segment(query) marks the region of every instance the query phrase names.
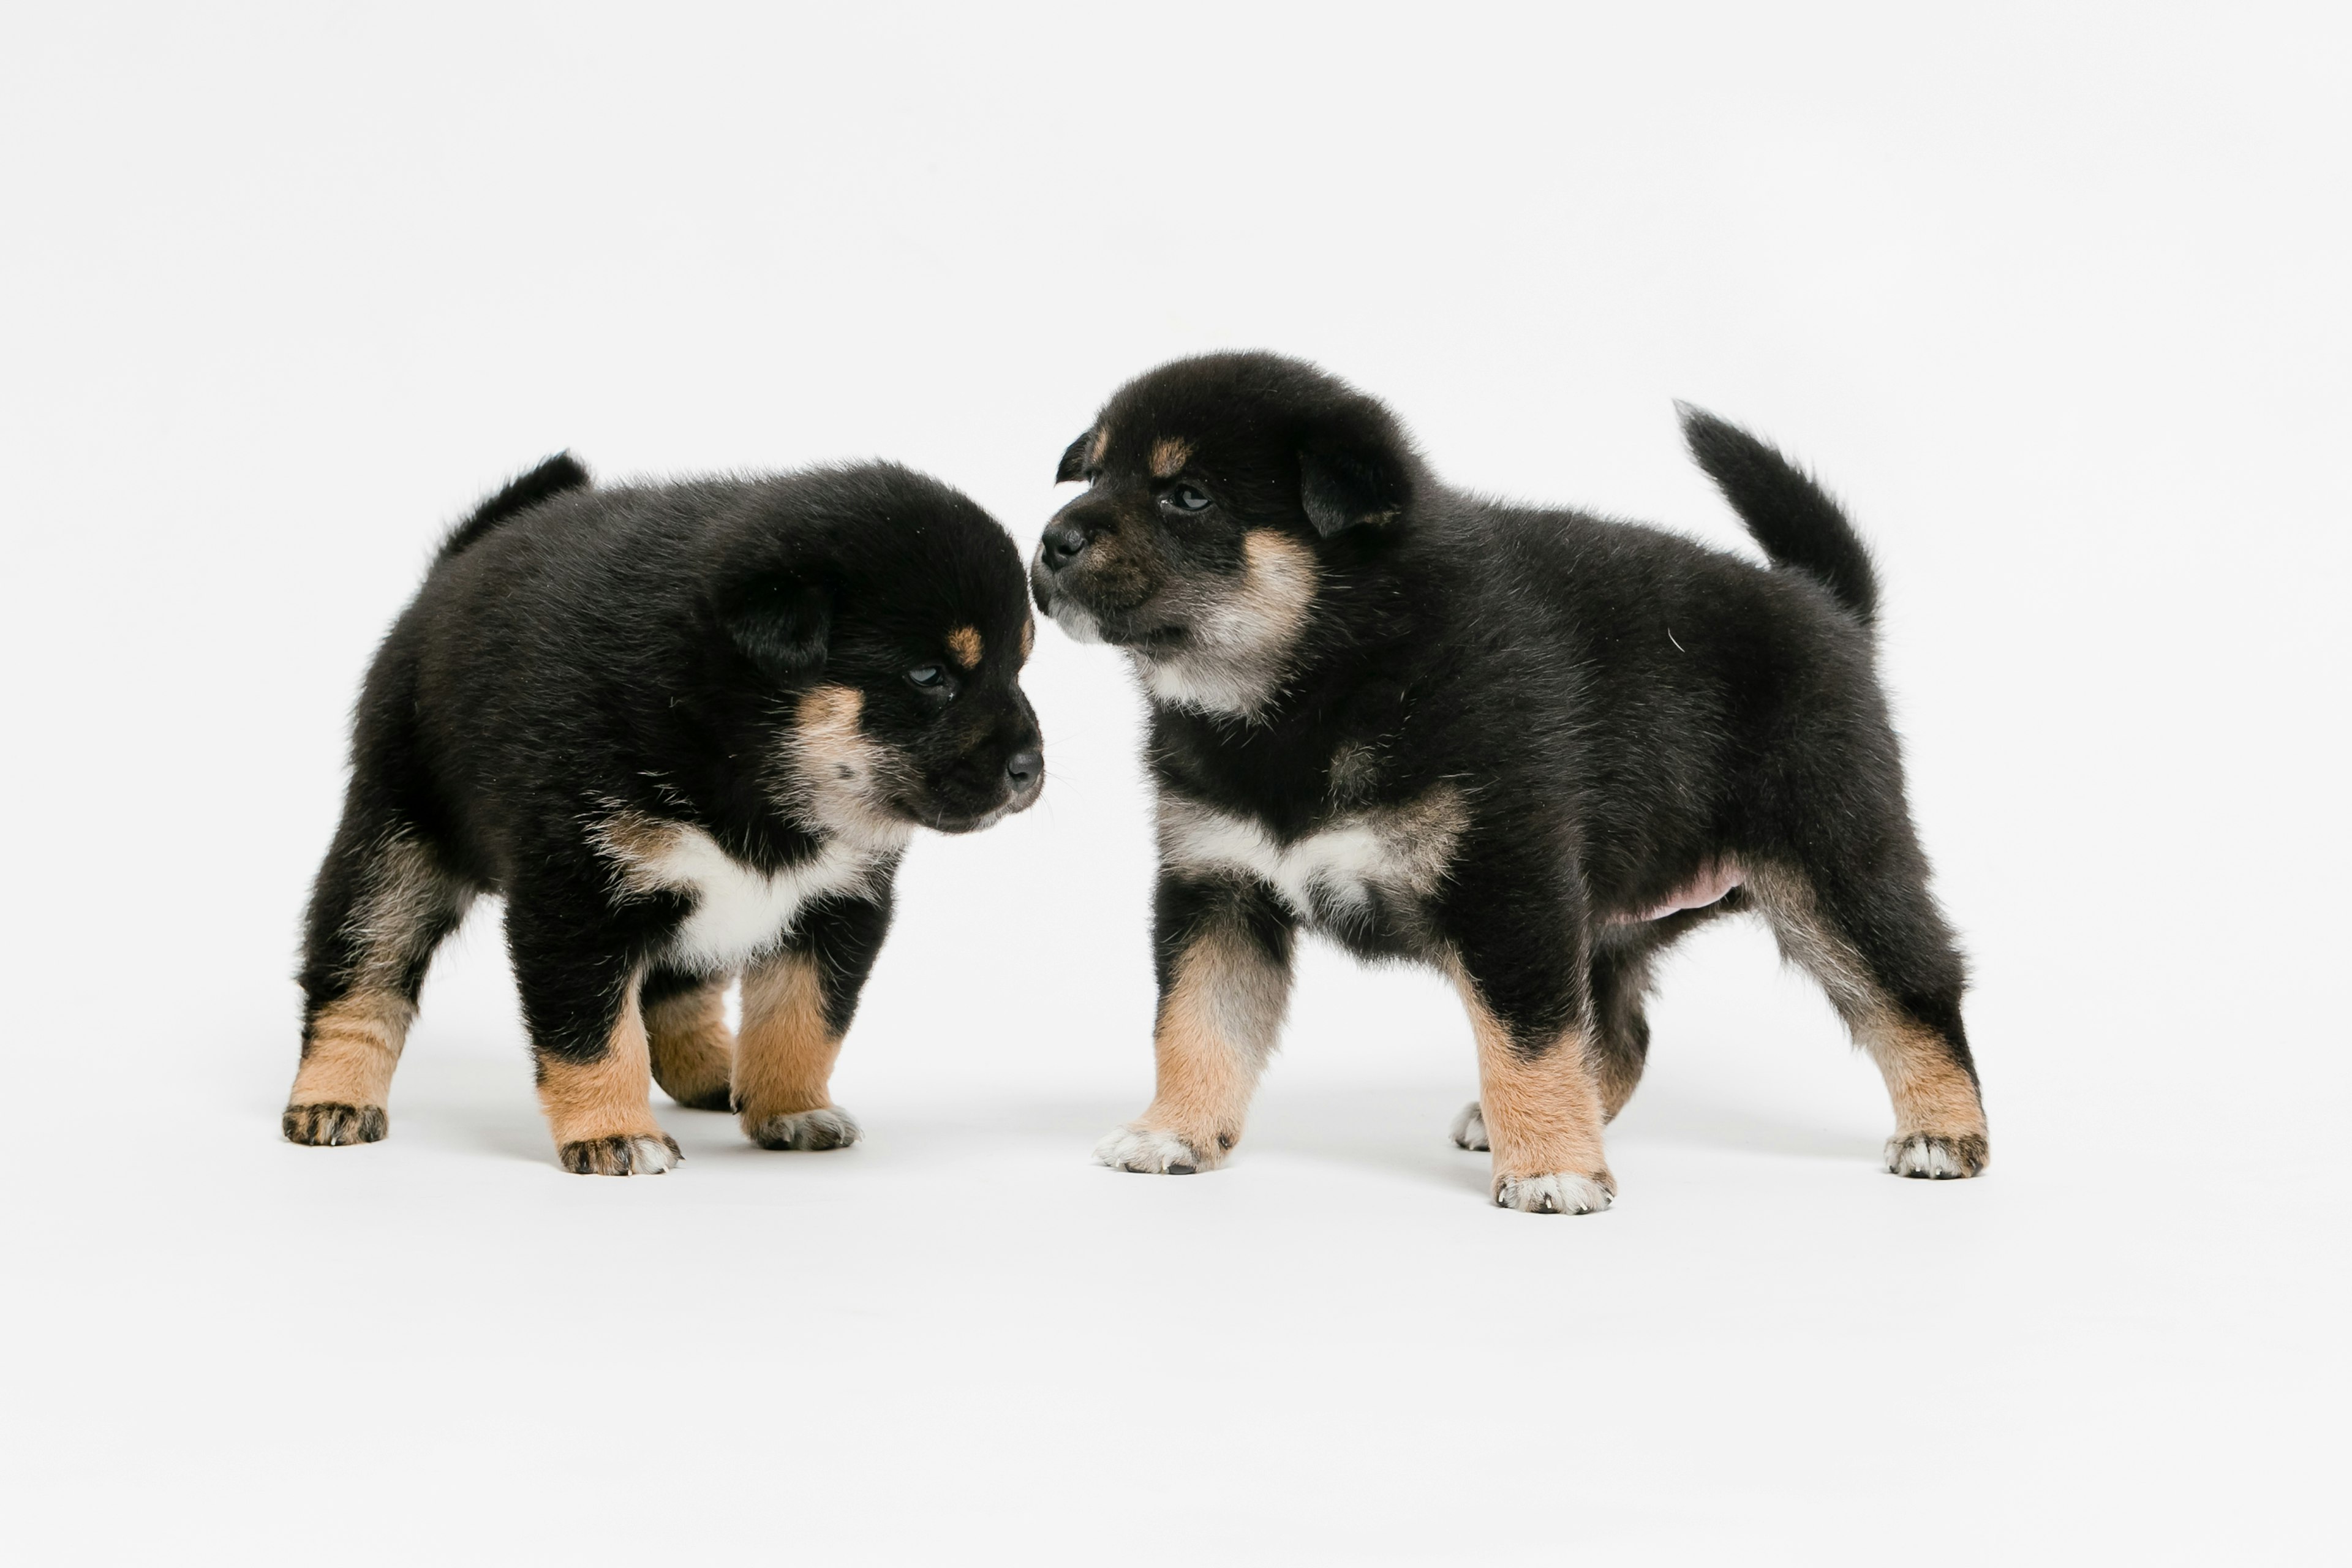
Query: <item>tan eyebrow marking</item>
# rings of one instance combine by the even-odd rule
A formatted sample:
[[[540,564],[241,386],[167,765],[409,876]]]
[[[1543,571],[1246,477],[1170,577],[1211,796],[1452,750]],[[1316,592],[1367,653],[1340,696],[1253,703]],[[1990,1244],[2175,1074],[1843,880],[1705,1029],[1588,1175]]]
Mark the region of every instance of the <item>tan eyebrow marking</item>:
[[[1192,455],[1189,443],[1175,437],[1163,437],[1154,445],[1150,458],[1150,472],[1155,479],[1171,479],[1181,471]]]
[[[955,628],[947,637],[947,645],[960,665],[966,669],[973,668],[980,663],[982,654],[982,641],[975,627],[966,626]]]

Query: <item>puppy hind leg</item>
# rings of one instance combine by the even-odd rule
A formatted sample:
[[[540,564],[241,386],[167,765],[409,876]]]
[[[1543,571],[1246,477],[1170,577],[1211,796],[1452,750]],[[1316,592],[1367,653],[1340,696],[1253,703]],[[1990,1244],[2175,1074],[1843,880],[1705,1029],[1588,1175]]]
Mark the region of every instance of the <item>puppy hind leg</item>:
[[[720,1111],[731,1110],[730,1087],[735,1041],[725,1019],[724,998],[730,975],[698,976],[657,966],[648,972],[641,986],[641,1005],[647,1033],[651,1071],[655,1082],[683,1108]]]
[[[387,1096],[433,952],[461,920],[471,893],[442,868],[431,849],[415,832],[387,817],[349,811],[320,873],[308,913],[301,976],[305,1002],[300,1062],[281,1121],[282,1135],[299,1145],[337,1146],[376,1142],[388,1133]]]
[[[1895,1173],[1928,1179],[1977,1176],[1990,1162],[1989,1133],[1978,1079],[1961,1020],[1962,962],[1922,881],[1875,889],[1874,897],[1833,894],[1822,879],[1782,871],[1764,877],[1757,890],[1785,955],[1814,975],[1884,1078],[1895,1112],[1895,1130],[1885,1147],[1885,1166]]]

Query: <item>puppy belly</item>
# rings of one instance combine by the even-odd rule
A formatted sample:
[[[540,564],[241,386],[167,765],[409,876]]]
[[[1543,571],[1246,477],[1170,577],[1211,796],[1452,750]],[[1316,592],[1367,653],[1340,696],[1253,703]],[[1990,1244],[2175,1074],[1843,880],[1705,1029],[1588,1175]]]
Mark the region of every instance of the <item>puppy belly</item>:
[[[1742,884],[1743,877],[1738,867],[1726,859],[1703,866],[1694,877],[1651,907],[1641,911],[1612,917],[1613,923],[1641,923],[1661,920],[1683,911],[1704,908],[1716,903]]]

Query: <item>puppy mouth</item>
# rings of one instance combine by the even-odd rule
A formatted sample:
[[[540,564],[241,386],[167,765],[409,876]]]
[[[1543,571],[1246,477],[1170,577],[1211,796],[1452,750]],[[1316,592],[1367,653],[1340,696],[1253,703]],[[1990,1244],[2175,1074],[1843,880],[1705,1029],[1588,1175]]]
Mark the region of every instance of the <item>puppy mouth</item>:
[[[920,826],[945,835],[964,835],[984,831],[1009,816],[1027,808],[1036,798],[1034,791],[1028,797],[1008,800],[982,812],[966,814],[949,812],[929,806],[914,814]]]
[[[1172,654],[1192,641],[1192,628],[1181,622],[1163,619],[1150,613],[1154,607],[1150,603],[1119,610],[1099,610],[1076,602],[1066,594],[1058,599],[1054,613],[1057,624],[1066,624],[1065,611],[1074,611],[1083,618],[1094,639],[1146,657]]]
[[[1042,795],[1042,779],[1025,789],[1012,791],[991,805],[976,810],[958,810],[933,799],[920,799],[903,803],[899,808],[905,816],[919,825],[942,834],[963,835],[982,831],[1031,807]]]
[[[1193,633],[1187,625],[1154,615],[1156,597],[1120,606],[1098,606],[1036,563],[1030,571],[1031,596],[1037,608],[1079,642],[1105,644],[1146,656],[1171,653],[1192,640]]]

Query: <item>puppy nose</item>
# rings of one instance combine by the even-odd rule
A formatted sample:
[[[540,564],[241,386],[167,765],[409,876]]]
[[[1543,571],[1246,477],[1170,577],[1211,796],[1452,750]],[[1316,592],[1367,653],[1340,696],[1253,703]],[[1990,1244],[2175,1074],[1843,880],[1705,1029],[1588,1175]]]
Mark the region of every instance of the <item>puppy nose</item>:
[[[1028,789],[1042,773],[1042,753],[1034,749],[1025,749],[1013,754],[1007,761],[1005,772],[1009,782],[1016,791]]]
[[[1075,522],[1056,521],[1044,531],[1041,544],[1042,556],[1049,571],[1058,572],[1085,551],[1090,542],[1087,532]]]

